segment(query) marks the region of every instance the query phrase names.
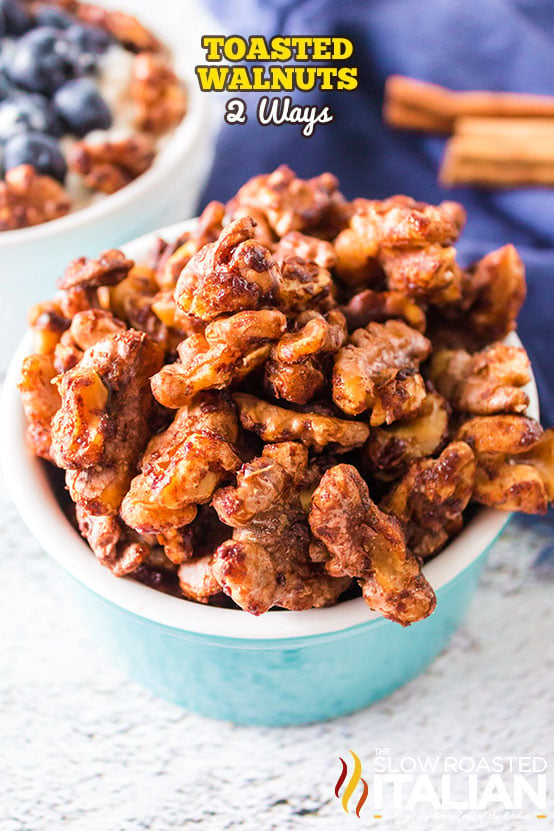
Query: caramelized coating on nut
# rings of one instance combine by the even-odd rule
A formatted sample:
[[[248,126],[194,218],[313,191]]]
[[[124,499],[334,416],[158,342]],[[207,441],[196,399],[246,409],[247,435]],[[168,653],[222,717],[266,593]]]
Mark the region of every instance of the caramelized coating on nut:
[[[540,425],[532,419],[517,415],[497,415],[472,418],[464,423],[458,432],[458,438],[468,443],[474,450],[477,461],[477,470],[473,499],[481,504],[507,511],[518,511],[526,513],[546,513],[549,503],[554,501],[554,430],[543,431]]]
[[[382,512],[370,498],[367,486],[354,466],[342,464],[333,467],[324,474],[312,497],[309,520],[312,533],[325,547],[331,556],[323,565],[330,575],[355,577],[361,585],[365,602],[373,609],[404,626],[426,617],[434,610],[436,602],[434,592],[422,574],[419,560],[407,549],[402,529],[398,520]]]
[[[166,132],[180,122],[186,113],[187,107],[187,97],[183,86],[167,61],[163,56],[147,52],[143,52],[135,57],[133,67],[133,75],[130,92],[137,109],[137,125],[140,129],[153,134],[160,134]]]
[[[213,504],[221,520],[234,529],[232,539],[219,546],[213,558],[213,573],[217,581],[239,606],[254,615],[262,614],[275,605],[296,611],[333,604],[350,583],[350,578],[335,579],[308,558],[310,534],[300,496],[300,490],[308,459],[307,450],[297,443],[287,442],[277,446],[267,445],[259,458],[245,464],[238,473],[236,486],[227,486],[216,493]]]
[[[420,409],[425,397],[425,385],[418,371],[419,365],[431,352],[431,344],[422,334],[412,329],[400,320],[390,320],[383,324],[371,323],[364,329],[358,329],[351,336],[348,344],[340,349],[335,359],[333,374],[333,399],[337,406],[349,415],[358,415],[370,409],[370,425],[376,426],[415,414]]]
[[[411,461],[421,458],[431,456],[437,451],[446,439],[448,434],[450,408],[445,399],[436,392],[432,391],[427,394],[419,414],[411,418],[395,422],[391,425],[372,429],[367,443],[364,447],[363,453],[372,474],[381,479],[387,480],[397,478]]]
[[[265,366],[265,386],[277,398],[282,398],[292,403],[307,404],[325,385],[324,363],[327,357],[337,352],[347,338],[345,318],[340,311],[333,309],[324,316],[317,312],[305,312],[297,317],[294,323],[294,331],[286,334],[272,347],[270,357]]]
[[[422,308],[400,291],[384,291],[380,292],[370,289],[366,289],[352,297],[346,305],[340,307],[345,317],[350,331],[365,327],[371,322],[383,323],[391,319],[400,319],[419,332],[424,332],[426,328],[426,317]]]
[[[97,259],[90,259],[83,257],[78,258],[70,262],[64,273],[57,283],[58,288],[62,290],[77,288],[88,289],[115,285],[125,279],[134,264],[132,260],[127,259],[123,253],[115,248],[103,252]]]
[[[131,330],[104,337],[85,352],[78,365],[56,378],[62,404],[52,423],[52,456],[57,465],[68,470],[67,483],[72,499],[95,515],[113,515],[117,512],[135,471],[137,462],[149,436],[148,419],[154,402],[149,389],[149,377],[162,365],[163,351],[142,333]]]
[[[47,354],[34,354],[25,358],[22,365],[20,379],[18,385],[27,422],[26,434],[29,447],[34,454],[42,458],[52,461],[51,450],[51,423],[62,402],[57,389],[52,382],[57,373],[53,365],[52,356]]]
[[[224,206],[220,202],[212,201],[206,206],[193,229],[182,234],[174,244],[168,244],[160,239],[161,246],[157,253],[155,265],[156,277],[159,287],[164,291],[173,290],[183,269],[192,257],[206,245],[217,240],[222,231],[224,214]]]
[[[265,345],[277,340],[286,328],[286,319],[277,309],[243,312],[213,321],[207,326],[203,334],[192,335],[180,343],[178,349],[180,362],[164,366],[158,374],[152,378],[152,388],[154,396],[164,407],[175,408],[188,403],[201,391],[207,389],[225,389],[236,379],[240,378],[254,369],[267,358],[270,346],[266,350]]]
[[[76,314],[73,318],[69,329],[64,332],[54,350],[54,366],[58,373],[62,373],[70,369],[80,361],[84,351],[106,336],[120,332],[125,331],[126,327],[124,323],[109,312],[98,309],[91,309]]]
[[[469,300],[469,312],[463,316],[463,325],[469,324],[470,328],[484,343],[502,339],[515,328],[515,322],[526,295],[525,270],[523,263],[514,245],[506,245],[482,258],[467,275],[464,294],[467,306]]]
[[[437,459],[425,458],[412,462],[406,474],[393,488],[381,504],[382,509],[398,518],[405,529],[406,541],[413,553],[424,559],[430,557],[443,547],[447,540],[461,530],[463,523],[463,513],[469,502],[474,488],[476,468],[475,458],[470,446],[461,440],[448,445]]]
[[[282,236],[273,252],[276,260],[280,262],[289,258],[298,258],[306,262],[313,262],[323,269],[330,270],[336,266],[338,258],[332,243],[319,238],[303,234],[298,231],[291,231]]]
[[[224,228],[217,241],[207,245],[191,258],[180,275],[175,292],[176,301],[182,310],[205,321],[209,321],[225,313],[259,308],[270,302],[277,287],[278,271],[269,251],[254,239],[254,221],[244,218],[231,223]]]
[[[132,573],[146,560],[150,553],[152,547],[146,541],[130,529],[116,516],[111,515],[103,516],[93,515],[78,503],[76,513],[79,529],[89,544],[100,563],[111,570],[114,575],[120,577]]]
[[[151,167],[156,154],[155,144],[152,138],[146,135],[135,134],[122,139],[97,142],[83,140],[74,145],[68,156],[69,167],[83,178],[84,184],[92,190],[107,194],[114,193],[127,185]]]
[[[207,603],[209,598],[221,593],[222,589],[214,574],[213,565],[214,557],[210,554],[193,559],[187,560],[180,565],[178,571],[179,584],[182,592],[187,597],[202,603]]]
[[[277,306],[288,316],[294,316],[308,309],[318,309],[323,310],[335,305],[333,294],[334,290],[332,277],[326,268],[320,266],[314,262],[304,260],[298,257],[287,257],[280,264],[277,294]]]
[[[530,381],[530,364],[525,350],[520,347],[511,346],[501,343],[495,343],[473,356],[463,350],[440,349],[434,352],[430,372],[431,378],[437,389],[450,403],[456,411],[482,415],[505,412],[520,413],[525,410],[529,402],[528,394],[521,388]]]
[[[278,442],[299,441],[319,452],[330,444],[342,453],[364,444],[369,434],[369,428],[365,424],[355,421],[346,420],[313,412],[305,413],[283,408],[244,393],[236,393],[233,397],[238,407],[240,420],[244,429],[255,432],[266,442]]]
[[[282,237],[291,231],[313,232],[322,226],[331,226],[336,233],[344,221],[345,200],[338,190],[338,179],[328,172],[308,180],[301,180],[287,165],[281,165],[272,173],[254,177],[241,187],[236,195],[227,206],[228,215],[234,218],[236,210],[241,208],[258,210],[262,213],[277,236]],[[338,222],[339,228],[334,227]]]
[[[68,195],[61,184],[49,176],[39,174],[30,164],[22,164],[7,171],[0,185],[0,231],[14,230],[43,223],[65,216],[70,211],[71,203]]]

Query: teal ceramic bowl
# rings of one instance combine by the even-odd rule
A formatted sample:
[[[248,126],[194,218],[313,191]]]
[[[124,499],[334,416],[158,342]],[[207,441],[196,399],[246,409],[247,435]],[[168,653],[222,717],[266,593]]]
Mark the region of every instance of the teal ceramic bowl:
[[[422,672],[445,647],[460,624],[473,596],[489,548],[509,518],[506,514],[488,509],[479,510],[460,535],[423,568],[437,595],[437,607],[432,616],[405,629],[370,611],[361,599],[350,600],[331,608],[299,612],[271,611],[257,619],[239,610],[205,606],[164,594],[128,578],[118,579],[98,563],[83,540],[68,522],[51,489],[43,464],[29,453],[25,440],[25,422],[16,385],[22,358],[32,350],[32,339],[28,334],[15,355],[5,385],[1,406],[1,456],[6,481],[22,518],[48,554],[71,576],[84,616],[94,636],[122,671],[161,697],[203,715],[243,724],[290,725],[329,719],[358,710],[392,692]],[[160,231],[124,247],[130,257],[141,259],[158,234],[170,239],[182,230],[182,225]],[[531,415],[538,416],[536,389],[530,384]]]

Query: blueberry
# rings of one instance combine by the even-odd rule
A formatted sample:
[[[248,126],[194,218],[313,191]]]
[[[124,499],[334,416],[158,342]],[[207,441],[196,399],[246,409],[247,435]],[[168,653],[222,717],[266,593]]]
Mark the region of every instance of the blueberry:
[[[53,101],[58,113],[70,131],[79,137],[83,137],[92,130],[109,128],[112,123],[112,116],[109,108],[100,94],[96,85],[91,79],[81,78],[67,82],[56,92]]]
[[[43,26],[49,26],[58,29],[66,30],[74,23],[74,18],[63,10],[55,6],[48,5],[39,7],[34,16],[36,25]]]
[[[74,78],[80,72],[77,59],[75,47],[66,39],[61,31],[50,27],[39,27],[26,34],[17,42],[10,62],[9,71],[11,78],[19,85],[29,90],[50,95],[68,80]]]
[[[43,96],[37,93],[11,92],[6,99],[0,102],[0,142],[6,141],[14,135],[25,132],[36,131],[59,137],[63,132],[63,127],[51,102]]]
[[[13,35],[18,36],[23,34],[33,27],[33,21],[31,16],[23,3],[18,0],[0,0],[0,35]]]
[[[78,50],[84,53],[101,55],[109,48],[113,40],[109,33],[99,27],[92,25],[88,25],[74,24],[66,31],[65,36],[70,42],[74,43]]]
[[[10,93],[13,89],[7,75],[3,69],[0,69],[0,102],[7,98]]]
[[[67,167],[65,159],[56,140],[50,136],[37,132],[30,132],[14,136],[7,142],[4,148],[3,161],[4,169],[8,170],[22,164],[31,164],[39,172],[52,177],[63,183],[67,171]]]

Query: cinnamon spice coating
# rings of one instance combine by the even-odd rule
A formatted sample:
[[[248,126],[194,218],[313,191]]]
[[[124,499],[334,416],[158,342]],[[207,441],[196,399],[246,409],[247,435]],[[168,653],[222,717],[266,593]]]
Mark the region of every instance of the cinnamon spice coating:
[[[463,529],[470,501],[503,509],[540,513],[554,500],[554,435],[526,416],[530,367],[525,350],[501,341],[513,326],[526,291],[523,265],[512,245],[493,252],[465,271],[456,264],[454,244],[466,217],[456,202],[430,206],[403,196],[347,203],[330,173],[304,181],[284,167],[249,181],[229,203],[211,202],[191,229],[170,241],[158,240],[148,261],[136,263],[116,249],[70,263],[52,300],[32,308],[29,320],[36,337],[36,352],[24,360],[20,385],[31,451],[64,469],[79,527],[100,562],[118,576],[129,574],[153,587],[170,578],[172,591],[193,602],[233,605],[256,616],[276,607],[297,611],[339,603],[342,593],[361,594],[368,607],[405,626],[431,615],[437,601],[421,567]]]

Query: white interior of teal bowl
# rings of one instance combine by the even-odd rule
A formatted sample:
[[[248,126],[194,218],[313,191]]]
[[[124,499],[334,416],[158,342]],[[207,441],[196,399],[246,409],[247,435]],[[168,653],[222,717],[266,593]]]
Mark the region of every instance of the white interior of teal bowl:
[[[257,618],[239,610],[206,606],[168,595],[128,578],[116,578],[98,562],[85,542],[68,522],[50,486],[42,463],[30,453],[25,440],[25,421],[17,387],[21,363],[24,357],[33,351],[32,333],[28,333],[21,343],[12,361],[6,380],[0,408],[0,458],[10,493],[24,521],[47,553],[75,578],[102,597],[128,611],[153,621],[182,630],[230,638],[270,639],[303,637],[335,632],[381,618],[380,614],[370,611],[361,598],[345,601],[333,607],[299,612],[271,611]],[[509,516],[504,512],[483,508],[439,555],[424,566],[424,573],[436,592],[473,562],[498,536]],[[139,263],[147,258],[158,235],[170,241],[189,227],[192,221],[186,221],[144,236],[124,246],[125,254]],[[537,390],[533,379],[526,389],[530,399],[528,414],[538,420],[539,412]],[[521,343],[514,333],[507,340],[515,346]]]

